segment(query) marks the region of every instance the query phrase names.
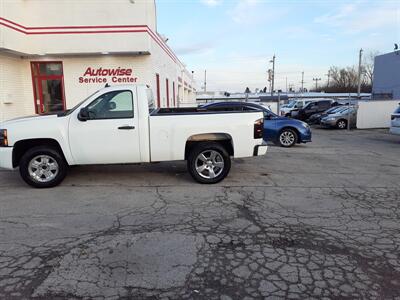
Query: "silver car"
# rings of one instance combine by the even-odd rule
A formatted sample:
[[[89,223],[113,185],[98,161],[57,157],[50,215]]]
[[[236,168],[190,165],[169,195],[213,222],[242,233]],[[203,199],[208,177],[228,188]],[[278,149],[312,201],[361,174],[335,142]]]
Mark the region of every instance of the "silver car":
[[[327,127],[335,127],[339,129],[346,129],[348,125],[348,121],[350,121],[350,127],[356,127],[357,119],[357,111],[356,107],[352,106],[345,109],[339,110],[337,113],[331,114],[321,119],[321,125]]]
[[[399,102],[399,106],[392,115],[391,118],[391,122],[390,133],[400,135],[400,104]]]

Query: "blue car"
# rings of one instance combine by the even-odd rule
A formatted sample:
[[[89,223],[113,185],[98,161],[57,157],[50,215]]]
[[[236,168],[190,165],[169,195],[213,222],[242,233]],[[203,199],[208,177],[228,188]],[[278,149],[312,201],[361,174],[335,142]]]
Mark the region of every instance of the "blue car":
[[[312,138],[311,130],[309,125],[302,121],[279,116],[270,111],[267,107],[256,103],[242,102],[214,102],[201,106],[202,109],[213,110],[232,110],[236,111],[239,110],[243,111],[248,110],[261,110],[264,114],[264,140],[272,142],[283,147],[291,147],[298,143],[304,143],[311,142]]]

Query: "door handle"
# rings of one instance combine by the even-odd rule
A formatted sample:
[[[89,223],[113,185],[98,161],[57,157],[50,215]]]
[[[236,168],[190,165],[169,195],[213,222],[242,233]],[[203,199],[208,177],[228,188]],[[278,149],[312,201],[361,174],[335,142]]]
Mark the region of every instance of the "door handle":
[[[135,126],[131,126],[126,125],[118,127],[119,130],[131,130],[135,129]]]

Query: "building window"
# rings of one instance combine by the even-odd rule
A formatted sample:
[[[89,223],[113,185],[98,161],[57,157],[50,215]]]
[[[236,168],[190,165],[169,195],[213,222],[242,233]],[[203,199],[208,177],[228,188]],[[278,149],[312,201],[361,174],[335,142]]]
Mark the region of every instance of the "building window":
[[[161,107],[160,90],[160,78],[159,74],[156,74],[156,87],[157,91],[156,89],[157,101],[157,107],[159,108]]]
[[[170,80],[166,79],[166,93],[167,103],[167,107],[169,107],[169,81]]]
[[[175,108],[176,106],[176,95],[175,86],[175,82],[173,82],[173,104]]]
[[[65,110],[65,93],[64,88],[63,67],[61,62],[31,62],[31,69],[34,95],[35,107],[35,113],[40,114]]]

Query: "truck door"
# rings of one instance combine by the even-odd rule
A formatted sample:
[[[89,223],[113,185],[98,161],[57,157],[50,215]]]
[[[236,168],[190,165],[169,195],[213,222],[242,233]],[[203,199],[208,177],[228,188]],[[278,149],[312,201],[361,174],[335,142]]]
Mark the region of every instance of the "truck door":
[[[134,107],[136,95],[130,90],[119,90],[105,93],[94,100],[84,108],[86,112],[84,119],[78,110],[71,117],[69,128],[69,137],[71,152],[77,164],[104,164],[133,163],[141,161],[140,152],[138,118],[137,109]]]

